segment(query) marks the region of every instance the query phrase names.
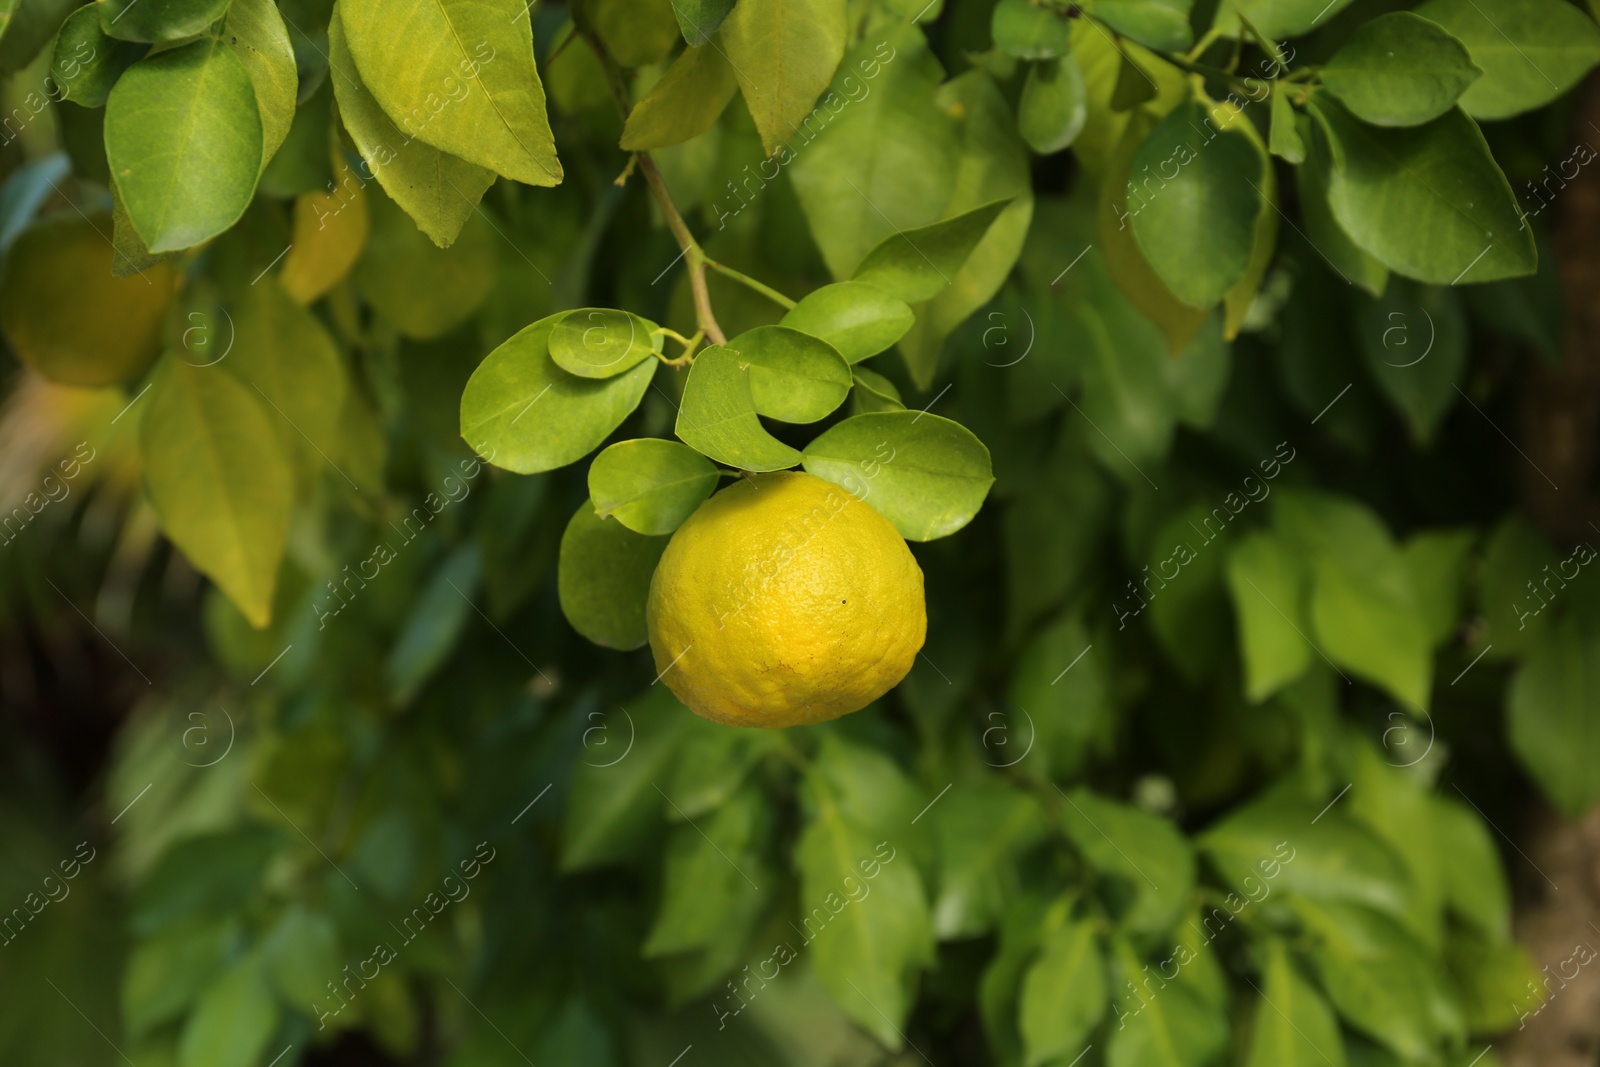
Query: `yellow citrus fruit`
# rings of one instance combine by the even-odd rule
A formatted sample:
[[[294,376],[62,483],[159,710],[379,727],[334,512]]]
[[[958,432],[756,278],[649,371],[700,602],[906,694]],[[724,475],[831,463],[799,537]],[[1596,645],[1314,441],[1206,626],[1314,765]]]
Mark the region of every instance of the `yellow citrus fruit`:
[[[884,516],[840,487],[803,472],[776,472],[742,479],[705,502],[674,534],[653,575],[647,610],[650,643],[661,680],[696,714],[727,725],[781,727],[819,722],[857,711],[896,685],[909,671],[926,635],[923,575],[902,537]]]

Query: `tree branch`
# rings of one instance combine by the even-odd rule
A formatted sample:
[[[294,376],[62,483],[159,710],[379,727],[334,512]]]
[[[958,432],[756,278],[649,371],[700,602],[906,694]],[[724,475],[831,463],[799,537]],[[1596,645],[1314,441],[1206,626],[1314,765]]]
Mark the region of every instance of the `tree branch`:
[[[643,150],[635,153],[638,167],[679,246],[686,262],[698,327],[714,345],[726,344],[726,337],[716,320],[711,306],[706,279],[707,258],[677,209],[650,155]],[[620,115],[625,125],[632,108],[619,68],[601,40],[591,32],[579,29],[600,63]]]

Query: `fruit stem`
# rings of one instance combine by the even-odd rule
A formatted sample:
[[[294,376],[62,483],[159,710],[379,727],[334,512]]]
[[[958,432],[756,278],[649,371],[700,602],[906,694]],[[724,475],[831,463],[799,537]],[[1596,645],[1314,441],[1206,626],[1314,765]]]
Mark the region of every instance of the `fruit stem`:
[[[786,309],[794,308],[797,302],[763,283],[749,276],[713,260],[706,259],[705,264],[712,269],[750,288]]]
[[[698,327],[713,344],[726,344],[726,337],[717,322],[711,307],[705,274],[708,260],[677,209],[649,153],[644,150],[635,153],[637,165],[680,248],[687,266]],[[621,71],[601,40],[590,30],[580,29],[601,65],[618,111],[625,125],[632,108]]]

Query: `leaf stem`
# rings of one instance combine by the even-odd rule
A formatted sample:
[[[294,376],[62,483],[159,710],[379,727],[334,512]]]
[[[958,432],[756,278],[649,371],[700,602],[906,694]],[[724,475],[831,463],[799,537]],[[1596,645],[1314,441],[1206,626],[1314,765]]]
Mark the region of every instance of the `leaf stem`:
[[[797,302],[763,283],[749,276],[713,260],[705,259],[705,265],[729,278],[741,283],[788,310],[794,308]]]
[[[711,307],[705,274],[707,258],[678,211],[649,153],[640,151],[635,154],[638,170],[643,174],[647,184],[680,248],[687,266],[698,327],[713,344],[726,344],[726,337],[717,322]],[[591,31],[580,29],[600,63],[618,111],[625,124],[631,110],[631,105],[620,69],[600,39]]]

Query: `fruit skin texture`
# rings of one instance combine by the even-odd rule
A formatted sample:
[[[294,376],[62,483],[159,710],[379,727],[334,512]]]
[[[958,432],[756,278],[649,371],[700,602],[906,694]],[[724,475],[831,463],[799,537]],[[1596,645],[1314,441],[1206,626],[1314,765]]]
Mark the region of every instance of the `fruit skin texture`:
[[[825,721],[859,710],[897,684],[910,669],[927,633],[923,574],[903,539],[886,518],[842,488],[807,473],[779,472],[743,478],[707,501],[675,532],[654,574],[647,609],[650,644],[661,679],[694,713],[723,724],[777,728]]]

